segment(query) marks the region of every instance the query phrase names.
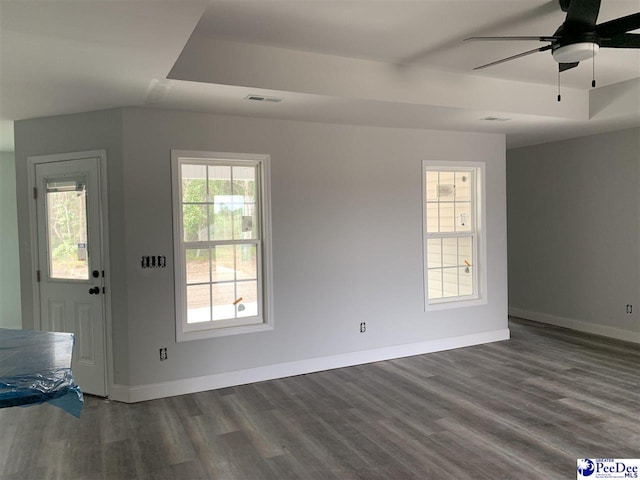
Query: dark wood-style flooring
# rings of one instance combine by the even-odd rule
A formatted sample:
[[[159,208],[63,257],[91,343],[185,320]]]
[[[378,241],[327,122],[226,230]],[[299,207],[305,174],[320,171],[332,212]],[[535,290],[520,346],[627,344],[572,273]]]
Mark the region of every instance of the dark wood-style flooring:
[[[87,396],[83,416],[78,420],[49,405],[0,410],[0,479],[279,479],[575,479],[577,458],[640,458],[640,355],[639,346],[512,318],[510,341],[400,359],[130,405]]]

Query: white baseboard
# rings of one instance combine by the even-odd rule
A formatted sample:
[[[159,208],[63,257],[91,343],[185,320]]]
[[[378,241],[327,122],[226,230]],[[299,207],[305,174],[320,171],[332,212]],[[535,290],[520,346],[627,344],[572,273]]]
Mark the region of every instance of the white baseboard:
[[[512,307],[509,307],[509,315],[512,316],[566,328],[578,331],[636,343],[640,343],[640,332],[629,331],[604,325],[591,323],[580,320],[557,316],[543,313],[524,310]]]
[[[129,393],[130,387],[126,385],[118,384],[110,384],[108,390],[108,399],[126,403],[131,403],[130,399],[130,395]]]
[[[211,375],[152,384],[131,386],[119,385],[112,385],[109,394],[111,400],[131,403],[222,388],[333,369],[453,349],[505,340],[511,338],[508,328],[494,331],[457,337],[368,350],[303,360]]]

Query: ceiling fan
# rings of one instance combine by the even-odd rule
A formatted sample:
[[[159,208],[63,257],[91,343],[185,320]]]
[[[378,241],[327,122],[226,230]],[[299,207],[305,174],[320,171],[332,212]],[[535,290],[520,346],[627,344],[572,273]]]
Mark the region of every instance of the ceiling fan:
[[[559,0],[560,8],[567,13],[564,23],[551,36],[528,36],[470,37],[464,40],[494,40],[499,41],[536,40],[549,43],[544,46],[473,68],[476,70],[486,68],[535,53],[550,50],[553,57],[559,65],[559,73],[578,66],[579,62],[594,57],[600,48],[621,48],[640,49],[640,34],[627,33],[640,28],[640,12],[605,22],[598,25],[596,23],[600,7],[601,0]],[[595,87],[595,78],[591,84]]]

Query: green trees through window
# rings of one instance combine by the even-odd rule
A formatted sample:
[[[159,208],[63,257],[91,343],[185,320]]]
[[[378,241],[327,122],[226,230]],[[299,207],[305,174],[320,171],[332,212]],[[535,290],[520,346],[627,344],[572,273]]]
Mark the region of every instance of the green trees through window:
[[[88,273],[87,251],[88,249],[86,208],[87,210],[86,187],[84,182],[70,181],[72,182],[52,182],[47,184],[46,193],[47,223],[47,234],[50,270],[49,274],[50,278],[85,280],[89,278]]]

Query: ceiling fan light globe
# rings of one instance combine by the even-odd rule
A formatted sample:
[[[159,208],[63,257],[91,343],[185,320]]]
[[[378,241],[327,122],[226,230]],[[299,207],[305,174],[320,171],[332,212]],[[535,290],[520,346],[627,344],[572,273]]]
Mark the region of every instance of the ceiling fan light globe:
[[[559,47],[553,50],[552,55],[556,62],[561,63],[569,63],[578,62],[592,58],[599,51],[599,44],[592,42],[580,42]]]

